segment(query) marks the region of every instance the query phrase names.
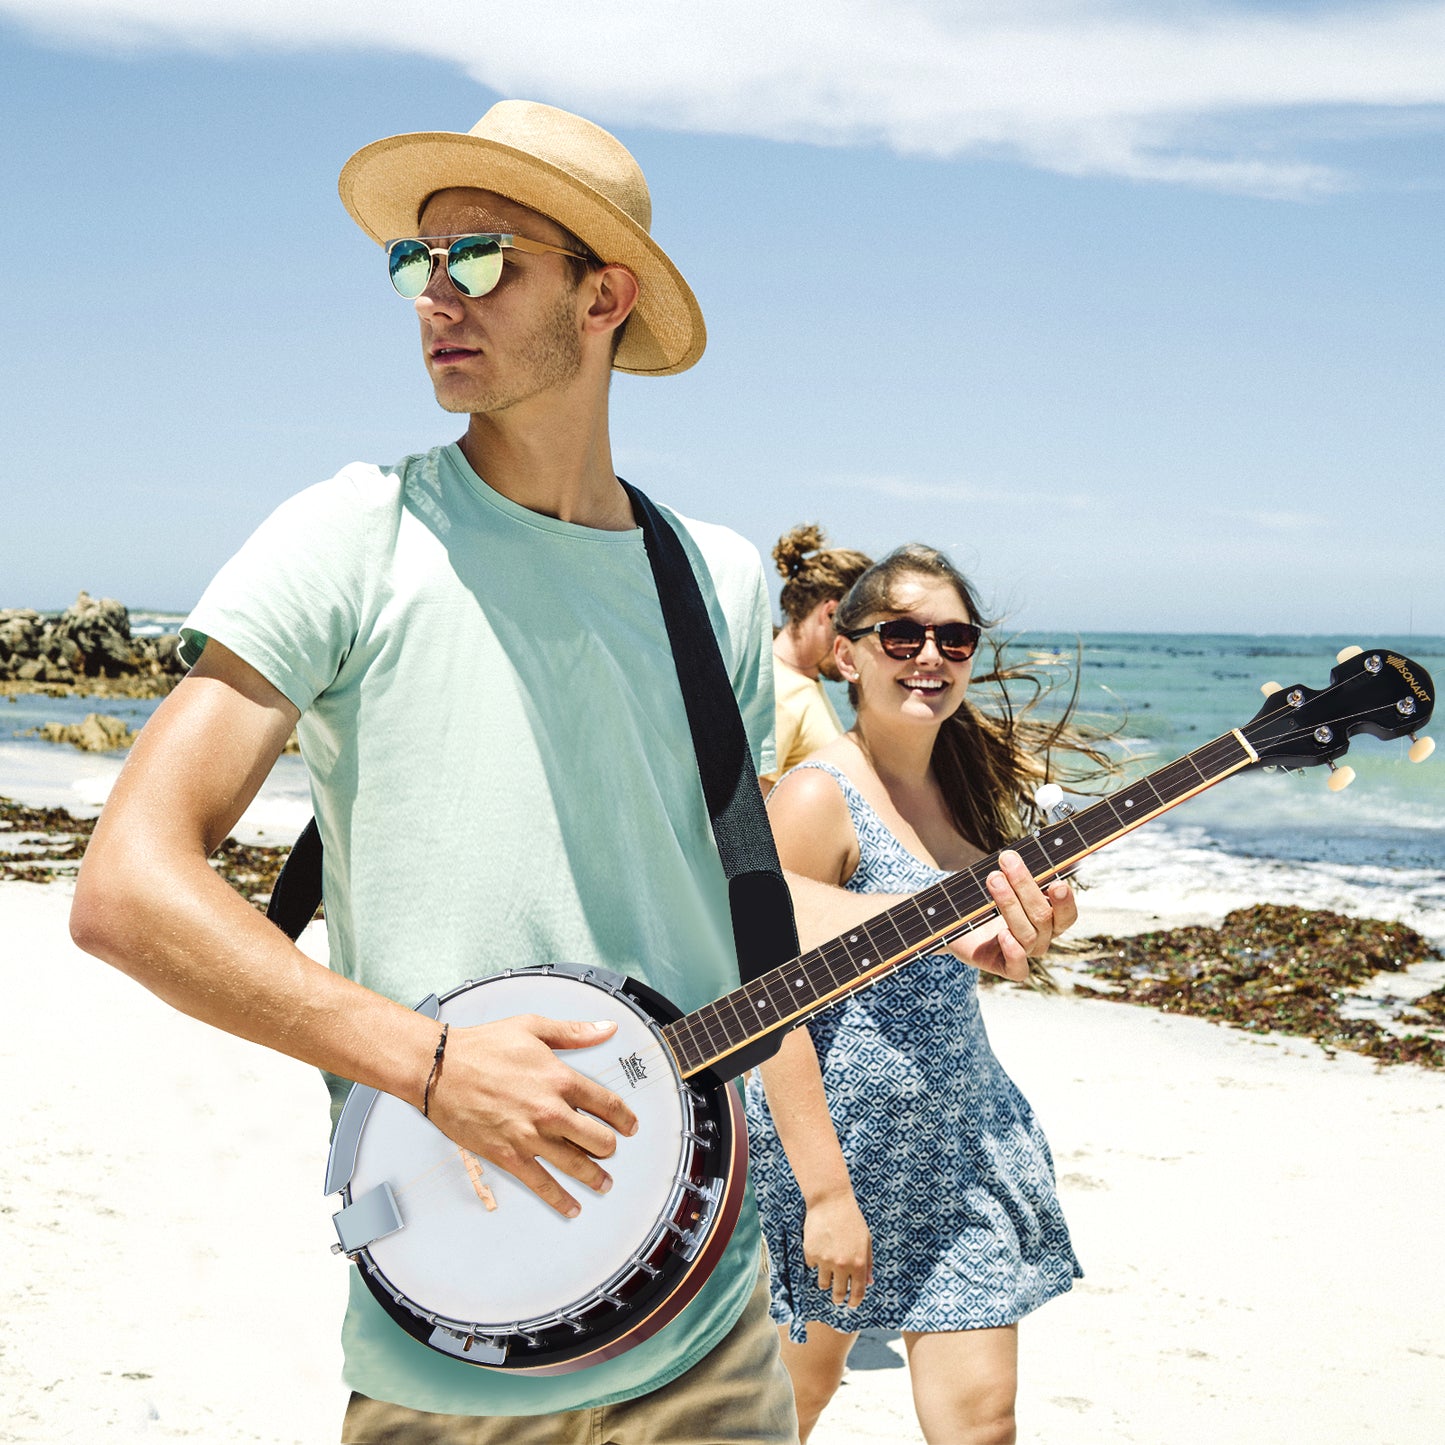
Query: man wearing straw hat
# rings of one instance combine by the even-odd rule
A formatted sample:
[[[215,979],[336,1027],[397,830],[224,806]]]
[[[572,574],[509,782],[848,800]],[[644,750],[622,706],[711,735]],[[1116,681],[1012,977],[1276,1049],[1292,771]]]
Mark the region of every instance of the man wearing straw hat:
[[[398,135],[363,148],[342,170],[341,198],[358,225],[386,249],[391,285],[416,308],[425,366],[443,408],[469,418],[463,438],[386,467],[354,465],[285,503],[220,572],[182,630],[192,671],[150,721],[101,820],[76,893],[75,936],[188,1013],[324,1068],[336,1108],[353,1080],[421,1105],[437,1045],[437,1025],[411,1008],[420,997],[520,963],[563,961],[625,968],[689,1010],[738,985],[727,898],[649,562],[609,451],[608,390],[612,370],[663,377],[692,367],[706,345],[702,313],[686,281],[650,234],[650,194],[634,157],[608,132],[551,106],[504,100],[469,132]],[[346,1442],[792,1441],[797,1429],[759,1263],[759,1228],[749,1197],[721,1262],[677,1320],[619,1357],[558,1377],[479,1369],[419,1344],[382,1312],[354,1271],[345,1328]],[[429,1108],[442,1132],[514,1174],[564,1215],[609,1186],[607,1161],[636,1120],[619,1095],[556,1064],[614,1028],[578,1022],[511,1020],[451,1033]],[[297,722],[325,847],[330,971],[311,961],[216,877],[205,861],[251,800]],[[670,516],[700,582],[760,771],[771,763],[770,612],[757,551],[731,531]]]
[[[469,418],[462,439],[386,466],[356,464],[283,504],[218,574],[181,631],[191,671],[144,728],[98,825],[78,883],[71,926],[77,941],[192,1015],[326,1070],[336,1109],[353,1080],[425,1109],[448,1138],[507,1172],[569,1217],[609,1187],[608,1161],[637,1121],[619,1095],[565,1066],[566,1050],[602,1043],[615,1026],[524,1017],[454,1031],[448,1044],[415,1000],[520,964],[564,961],[623,969],[689,1011],[735,987],[738,976],[726,891],[655,586],[629,499],[613,470],[607,422],[611,371],[663,376],[691,367],[706,344],[702,316],[687,283],[650,235],[650,194],[634,158],[607,132],[553,107],[507,100],[469,132],[398,135],[361,149],[341,172],[342,201],[386,254],[392,286],[416,308],[425,364],[441,406]],[[650,1339],[601,1363],[559,1377],[480,1369],[418,1343],[383,1312],[354,1271],[346,1321],[347,1445],[795,1440],[797,1425],[760,1272],[758,1219],[745,1204],[726,1249],[694,1300]],[[329,969],[312,961],[218,877],[206,861],[258,790],[295,726],[299,734],[324,845]],[[703,594],[759,773],[772,767],[769,610],[758,553],[733,532],[670,516]],[[836,927],[880,904],[826,889]]]

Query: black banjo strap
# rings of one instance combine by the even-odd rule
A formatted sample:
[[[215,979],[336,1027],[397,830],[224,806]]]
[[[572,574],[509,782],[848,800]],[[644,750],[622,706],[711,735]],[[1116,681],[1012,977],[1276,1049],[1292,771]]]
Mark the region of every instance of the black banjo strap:
[[[694,571],[676,532],[643,494],[623,481],[641,525],[687,713],[706,804],[729,887],[729,900],[741,981],[746,984],[798,955],[799,949],[790,893],[784,880],[740,711]]]
[[[729,888],[729,900],[741,981],[747,983],[797,955],[798,943],[789,890],[783,878],[742,719],[696,576],[676,531],[641,492],[623,481],[641,527],[687,712],[703,792]],[[322,898],[322,843],[314,817],[296,841],[275,885],[267,911],[268,918],[295,940],[314,916]]]

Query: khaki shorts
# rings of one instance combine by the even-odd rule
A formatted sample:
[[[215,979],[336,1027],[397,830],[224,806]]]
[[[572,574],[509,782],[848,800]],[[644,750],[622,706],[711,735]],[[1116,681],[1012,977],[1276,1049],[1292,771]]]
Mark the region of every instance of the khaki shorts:
[[[549,1415],[486,1417],[420,1412],[353,1393],[345,1415],[341,1445],[796,1445],[798,1434],[791,1386],[780,1356],[777,1330],[768,1317],[768,1284],[765,1270],[739,1320],[717,1346],[695,1366],[656,1391],[614,1404]]]

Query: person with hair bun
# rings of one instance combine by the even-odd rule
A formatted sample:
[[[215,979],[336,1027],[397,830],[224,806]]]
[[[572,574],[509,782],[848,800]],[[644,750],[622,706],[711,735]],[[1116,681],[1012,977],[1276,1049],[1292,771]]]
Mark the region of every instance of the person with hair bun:
[[[850,549],[825,547],[825,534],[818,524],[801,524],[782,536],[771,553],[784,580],[780,603],[785,622],[775,635],[773,647],[776,702],[776,770],[761,779],[765,795],[782,773],[843,732],[842,725],[821,684],[820,676],[839,681],[833,658],[833,615],[842,596],[872,563],[865,554]]]
[[[1017,1321],[1081,1275],[1058,1202],[1049,1147],[1027,1103],[992,1053],[977,1003],[977,971],[942,950],[911,962],[793,1031],[748,1082],[748,1111],[754,1181],[770,1255],[773,1306],[805,1441],[840,1382],[850,1347],[862,1328],[890,1328],[904,1334],[919,1422],[932,1445],[1006,1445],[1016,1439]],[[984,619],[972,588],[942,553],[913,543],[864,572],[834,610],[835,660],[857,711],[855,725],[780,778],[768,801],[782,865],[790,874],[872,895],[910,895],[1004,848],[986,884],[1005,918],[1012,910],[1009,882],[1028,870],[1006,845],[1032,823],[1031,789],[1064,758],[1075,781],[1112,774],[1116,767],[1098,746],[1103,735],[1071,722],[1073,700],[1053,722],[1033,714],[1045,687],[1034,675],[995,664],[986,677],[972,677]],[[998,934],[1001,954],[973,954],[975,964],[1020,980],[1077,915],[1070,888],[1060,881],[1043,890],[1031,881],[1017,890],[1029,922]],[[969,683],[998,685],[986,708],[973,705]],[[1005,683],[1032,686],[1028,705],[1013,709]]]

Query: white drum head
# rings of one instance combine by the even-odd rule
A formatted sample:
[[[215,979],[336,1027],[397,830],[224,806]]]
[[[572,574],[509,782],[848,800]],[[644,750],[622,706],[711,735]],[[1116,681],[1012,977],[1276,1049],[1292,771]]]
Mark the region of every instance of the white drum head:
[[[617,1151],[604,1165],[615,1182],[602,1196],[567,1176],[558,1176],[582,1208],[576,1219],[567,1220],[491,1162],[467,1156],[414,1108],[387,1094],[378,1094],[363,1128],[349,1187],[354,1201],[386,1182],[393,1192],[404,1226],[367,1247],[375,1266],[418,1311],[475,1326],[477,1333],[500,1332],[514,1324],[540,1320],[581,1304],[626,1265],[655,1233],[687,1157],[680,1083],[670,1056],[630,1004],[582,980],[551,974],[528,974],[485,981],[443,1003],[440,1017],[455,1029],[526,1013],[561,1019],[616,1020],[619,1029],[606,1043],[586,1049],[558,1051],[564,1062],[621,1095],[640,1120],[633,1138],[619,1137]]]

